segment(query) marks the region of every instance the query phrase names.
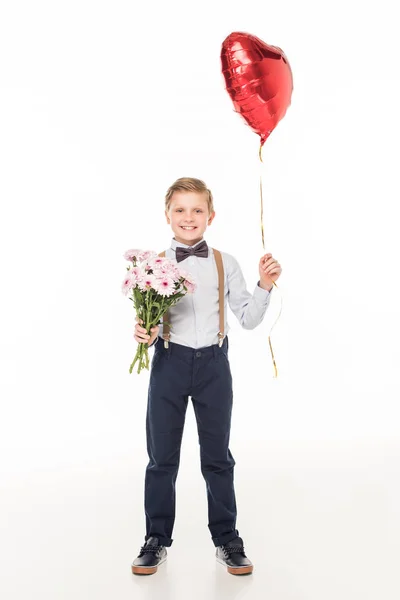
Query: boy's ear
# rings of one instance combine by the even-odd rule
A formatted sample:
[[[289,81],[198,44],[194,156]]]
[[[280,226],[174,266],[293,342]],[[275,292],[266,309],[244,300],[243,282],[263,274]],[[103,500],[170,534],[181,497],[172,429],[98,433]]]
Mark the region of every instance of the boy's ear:
[[[214,210],[210,215],[208,221],[208,225],[210,225],[215,217],[215,213],[216,214]]]
[[[166,219],[168,224],[170,224],[170,220],[167,212],[166,210],[165,213]]]

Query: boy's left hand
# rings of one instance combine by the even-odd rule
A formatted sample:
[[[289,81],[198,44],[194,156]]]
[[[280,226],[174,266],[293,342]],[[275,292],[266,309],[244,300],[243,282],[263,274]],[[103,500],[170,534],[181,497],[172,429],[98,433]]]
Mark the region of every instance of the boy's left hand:
[[[272,290],[273,284],[279,277],[282,271],[282,269],[278,261],[273,257],[271,253],[268,253],[261,257],[259,264],[260,283],[259,286],[268,291]]]

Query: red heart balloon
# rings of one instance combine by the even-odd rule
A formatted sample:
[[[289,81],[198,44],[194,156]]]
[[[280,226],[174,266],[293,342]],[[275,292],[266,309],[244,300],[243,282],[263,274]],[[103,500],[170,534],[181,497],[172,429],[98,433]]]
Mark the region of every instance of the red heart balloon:
[[[287,58],[281,49],[267,44],[255,36],[241,32],[233,32],[223,41],[221,53],[222,72],[225,80],[226,88],[232,100],[235,110],[244,118],[247,123],[261,138],[261,147],[279,122],[283,118],[290,104],[293,87],[292,72]]]

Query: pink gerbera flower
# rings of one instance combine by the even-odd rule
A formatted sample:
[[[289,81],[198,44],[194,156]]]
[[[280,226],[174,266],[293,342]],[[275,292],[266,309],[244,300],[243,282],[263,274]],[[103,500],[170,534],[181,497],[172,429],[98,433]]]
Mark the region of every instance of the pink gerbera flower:
[[[138,286],[141,290],[145,292],[146,291],[153,287],[154,290],[154,284],[156,279],[154,275],[150,274],[146,274],[146,276],[145,274],[139,283],[138,281]]]
[[[132,261],[137,258],[141,251],[138,249],[129,249],[131,250],[127,250],[123,255],[126,260],[131,261]]]
[[[156,257],[157,257],[157,253],[156,253],[153,251],[141,251],[138,256],[138,260],[141,262],[144,261],[148,261]]]
[[[143,269],[137,266],[136,267],[132,267],[129,272],[131,278],[134,284],[134,285],[142,281],[143,277],[144,277],[145,273]]]
[[[164,257],[154,256],[156,257],[151,258],[147,261],[149,266],[153,269],[158,270],[169,260]]]
[[[175,290],[175,285],[173,279],[167,276],[159,276],[161,277],[156,277],[154,283],[153,287],[160,295],[165,296],[170,296]]]
[[[158,270],[162,273],[174,279],[178,279],[179,277],[179,271],[178,267],[169,260],[168,260],[161,264]]]
[[[123,295],[127,295],[134,285],[129,273],[128,273],[124,279],[121,287]]]
[[[187,292],[190,293],[194,293],[194,292],[196,289],[196,285],[191,281],[185,278],[184,285],[187,289]]]

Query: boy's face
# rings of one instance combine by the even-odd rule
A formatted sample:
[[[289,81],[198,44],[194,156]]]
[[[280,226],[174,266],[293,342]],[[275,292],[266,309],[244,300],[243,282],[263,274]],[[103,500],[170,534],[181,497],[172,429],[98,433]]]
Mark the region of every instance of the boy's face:
[[[167,223],[171,225],[174,235],[176,241],[189,245],[193,245],[202,239],[204,233],[208,225],[210,225],[215,216],[215,212],[209,214],[206,194],[202,192],[175,191],[172,196],[168,211],[165,212]]]

